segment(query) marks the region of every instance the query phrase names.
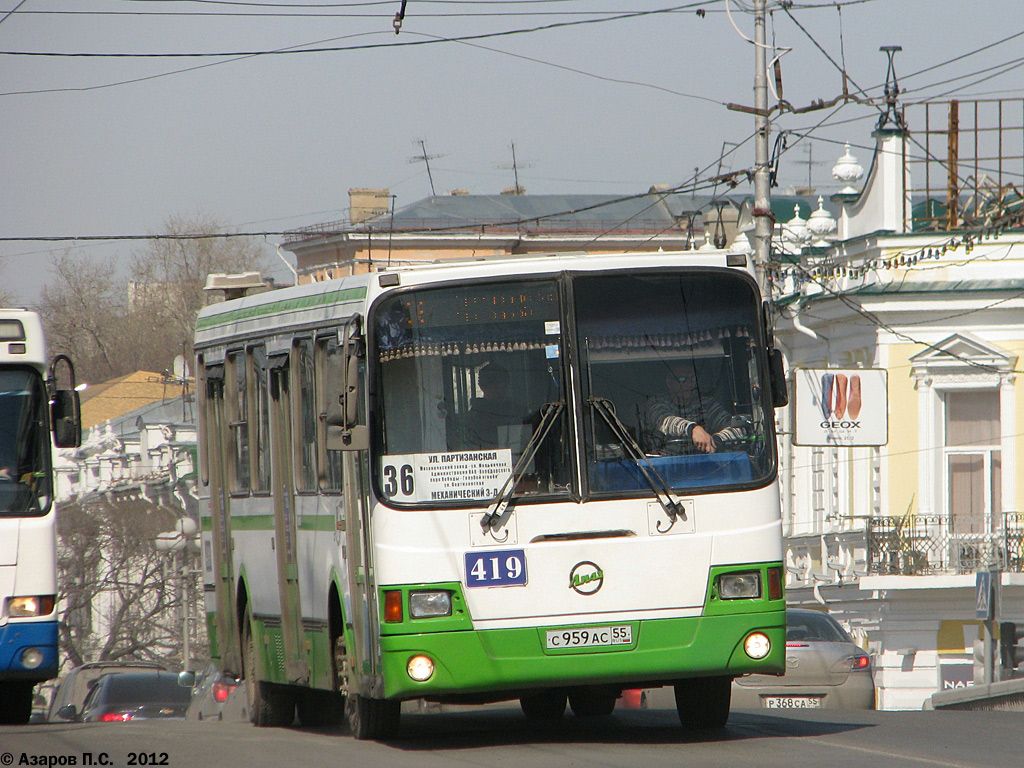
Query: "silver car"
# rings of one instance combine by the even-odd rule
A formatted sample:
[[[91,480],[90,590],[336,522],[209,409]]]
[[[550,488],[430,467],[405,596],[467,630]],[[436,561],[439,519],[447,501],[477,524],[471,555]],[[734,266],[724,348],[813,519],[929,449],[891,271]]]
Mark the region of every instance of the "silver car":
[[[870,656],[857,645],[837,621],[826,613],[813,610],[787,609],[786,674],[781,677],[766,675],[746,675],[734,680],[731,705],[735,708],[789,709],[798,708],[821,709],[875,709],[875,699]]]

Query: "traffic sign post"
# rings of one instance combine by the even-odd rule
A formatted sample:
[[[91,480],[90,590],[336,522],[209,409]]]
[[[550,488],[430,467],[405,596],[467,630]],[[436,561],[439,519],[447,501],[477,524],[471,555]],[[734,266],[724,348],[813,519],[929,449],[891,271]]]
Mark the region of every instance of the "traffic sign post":
[[[997,570],[976,571],[976,617],[982,620],[983,632],[983,662],[984,666],[983,683],[989,684],[1001,678],[1000,671],[1001,665],[995,663],[996,655],[995,651],[996,635],[996,618],[998,614],[999,588],[1001,581],[1001,572]]]

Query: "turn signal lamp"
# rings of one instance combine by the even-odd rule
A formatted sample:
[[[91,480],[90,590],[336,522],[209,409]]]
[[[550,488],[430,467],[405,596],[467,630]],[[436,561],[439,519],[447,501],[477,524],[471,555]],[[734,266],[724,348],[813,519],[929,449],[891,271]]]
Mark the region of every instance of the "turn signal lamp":
[[[384,606],[384,620],[387,622],[397,623],[403,621],[402,591],[398,590],[389,590],[384,592],[385,601]]]
[[[780,600],[783,596],[783,588],[782,571],[781,567],[768,568],[767,577],[768,575],[768,600]]]

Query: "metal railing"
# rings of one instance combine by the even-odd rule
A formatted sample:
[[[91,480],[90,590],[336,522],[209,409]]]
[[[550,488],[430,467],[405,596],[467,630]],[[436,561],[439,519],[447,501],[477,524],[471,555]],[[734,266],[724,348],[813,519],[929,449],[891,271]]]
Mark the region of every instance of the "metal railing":
[[[955,531],[949,516],[915,515],[904,517],[876,517],[867,521],[866,537],[868,573],[875,574],[928,575],[933,574],[966,574],[991,568],[1012,572],[1024,572],[1024,513],[1005,513],[993,521],[1001,524],[996,531],[985,533]]]

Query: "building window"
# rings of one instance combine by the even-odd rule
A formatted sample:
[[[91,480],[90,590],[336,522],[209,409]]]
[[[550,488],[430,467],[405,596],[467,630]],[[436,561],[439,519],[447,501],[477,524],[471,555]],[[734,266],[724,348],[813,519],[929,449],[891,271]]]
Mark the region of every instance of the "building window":
[[[1005,529],[1005,518],[1016,513],[1014,502],[1017,495],[1017,474],[1007,469],[1017,466],[1016,427],[1016,356],[998,345],[966,332],[953,334],[910,358],[912,375],[918,396],[918,484],[913,503],[922,519],[931,517],[950,535],[949,564],[958,572],[969,572],[1003,557],[999,544]]]
[[[958,534],[992,532],[997,526],[1001,511],[1001,469],[999,392],[994,390],[947,391],[944,397],[944,453],[946,476],[946,507],[951,533]]]

